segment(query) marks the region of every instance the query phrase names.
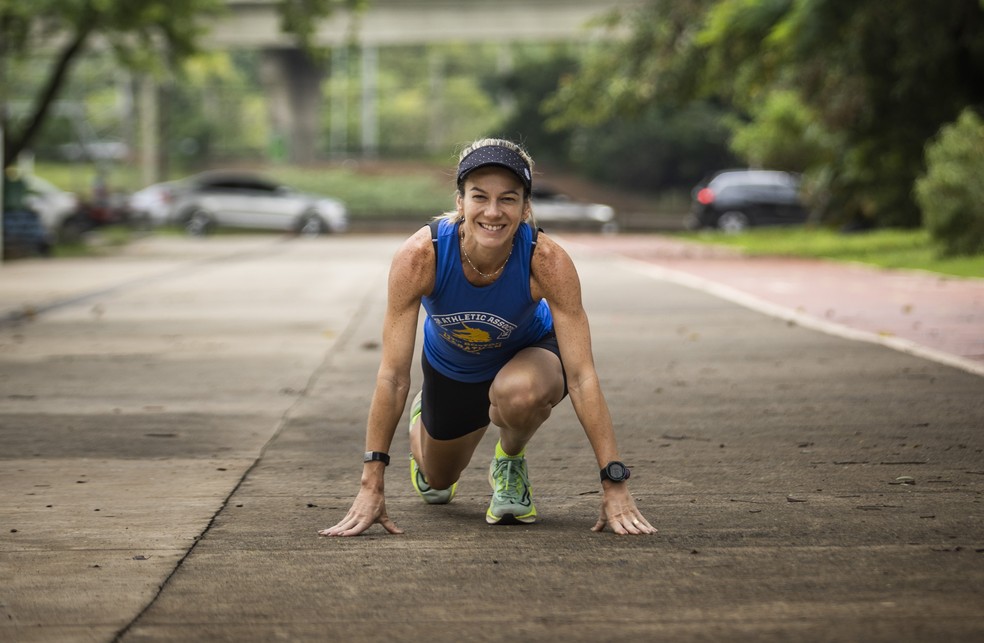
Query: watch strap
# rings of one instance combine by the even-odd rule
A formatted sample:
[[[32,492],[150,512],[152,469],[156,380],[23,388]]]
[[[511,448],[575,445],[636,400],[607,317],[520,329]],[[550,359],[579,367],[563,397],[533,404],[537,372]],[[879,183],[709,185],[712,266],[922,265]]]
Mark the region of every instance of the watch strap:
[[[390,462],[390,457],[387,453],[375,451],[368,451],[364,453],[363,463],[378,461],[383,462],[384,466],[388,466]]]

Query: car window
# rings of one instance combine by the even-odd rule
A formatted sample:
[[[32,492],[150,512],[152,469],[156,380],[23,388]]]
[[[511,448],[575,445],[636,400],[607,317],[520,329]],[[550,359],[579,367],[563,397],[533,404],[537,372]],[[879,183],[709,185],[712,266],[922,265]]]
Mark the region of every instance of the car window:
[[[754,171],[750,172],[730,172],[719,175],[710,182],[710,187],[721,190],[731,186],[754,186],[764,188],[777,188],[796,189],[798,181],[792,176],[782,172]]]
[[[247,191],[273,193],[277,191],[279,186],[276,184],[259,178],[234,176],[232,177],[225,177],[203,178],[197,183],[198,190],[228,192],[233,191],[238,192]]]
[[[278,185],[260,180],[243,180],[240,184],[241,189],[259,192],[273,193],[278,191]]]

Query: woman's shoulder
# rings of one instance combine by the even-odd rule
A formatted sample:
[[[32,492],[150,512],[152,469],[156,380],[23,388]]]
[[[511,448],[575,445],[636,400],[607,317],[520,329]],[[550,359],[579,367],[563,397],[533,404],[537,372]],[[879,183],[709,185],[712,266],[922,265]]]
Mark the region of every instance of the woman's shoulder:
[[[531,261],[531,277],[538,286],[545,291],[550,291],[555,287],[564,287],[569,285],[571,279],[577,280],[576,272],[572,261],[566,250],[547,234],[540,231]]]
[[[536,239],[536,244],[532,259],[532,264],[535,270],[536,267],[545,268],[559,264],[569,264],[571,260],[566,250],[544,231],[539,230]]]
[[[430,231],[428,226],[424,226],[406,239],[394,255],[393,262],[393,269],[404,273],[408,276],[421,273],[433,275],[435,267],[435,254]]]

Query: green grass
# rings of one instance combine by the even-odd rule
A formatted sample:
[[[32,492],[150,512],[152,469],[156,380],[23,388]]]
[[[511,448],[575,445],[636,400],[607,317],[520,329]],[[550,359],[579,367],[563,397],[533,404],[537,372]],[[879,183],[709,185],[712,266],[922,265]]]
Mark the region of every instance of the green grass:
[[[733,247],[751,256],[782,256],[820,258],[849,262],[858,262],[886,268],[921,270],[962,277],[984,277],[984,256],[966,257],[943,257],[925,230],[880,230],[845,234],[830,230],[805,228],[766,228],[751,230],[741,234],[729,234],[718,232],[703,232],[681,233],[680,237],[695,241]]]

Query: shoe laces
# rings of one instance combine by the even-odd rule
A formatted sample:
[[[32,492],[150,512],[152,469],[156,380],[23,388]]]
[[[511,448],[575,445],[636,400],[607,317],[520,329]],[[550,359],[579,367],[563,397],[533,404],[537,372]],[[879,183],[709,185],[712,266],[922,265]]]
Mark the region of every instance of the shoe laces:
[[[524,460],[520,458],[497,458],[496,463],[494,477],[496,483],[494,492],[496,496],[517,502],[522,499],[528,486],[528,482]]]

